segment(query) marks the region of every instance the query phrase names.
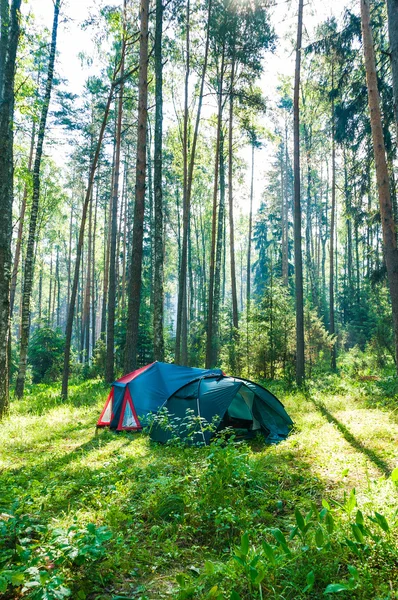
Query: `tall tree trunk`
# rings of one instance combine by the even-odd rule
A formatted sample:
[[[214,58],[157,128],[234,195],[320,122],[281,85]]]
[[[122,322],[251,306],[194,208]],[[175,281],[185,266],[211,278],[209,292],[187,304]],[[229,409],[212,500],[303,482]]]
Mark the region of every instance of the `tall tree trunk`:
[[[388,20],[389,41],[392,72],[393,91],[394,99],[394,110],[397,132],[398,137],[398,0],[387,0]]]
[[[336,202],[336,170],[335,147],[335,126],[334,101],[332,98],[332,174],[331,197],[331,210],[330,233],[329,278],[329,333],[334,336],[335,334],[335,322],[334,299],[334,240],[335,224]],[[332,370],[336,370],[336,344],[334,343],[331,349],[331,366]],[[333,65],[332,67],[332,90],[334,86]]]
[[[285,158],[284,163],[285,183],[284,188],[284,196],[282,193],[282,205],[284,205],[282,224],[283,231],[282,250],[282,275],[283,283],[287,288],[289,284],[288,269],[288,254],[289,226],[288,184],[289,179],[288,168],[289,163],[288,158],[288,132],[287,117],[285,117],[285,132],[284,155]],[[283,171],[282,173],[282,179],[283,177]]]
[[[60,281],[59,260],[59,247],[57,244],[56,263],[56,275],[55,279],[57,294],[57,298],[56,302],[57,306],[56,311],[56,327],[59,328],[60,326]]]
[[[250,314],[251,292],[251,250],[252,232],[253,210],[254,179],[254,157],[255,145],[253,140],[252,147],[252,155],[251,176],[250,197],[249,220],[247,255],[247,264],[246,287],[246,355],[248,372],[250,376],[249,344],[249,330]]]
[[[123,37],[121,53],[121,62],[120,71],[121,83],[119,89],[116,135],[115,168],[112,195],[112,211],[110,229],[111,240],[110,245],[109,276],[108,301],[107,336],[106,345],[105,379],[108,383],[112,383],[115,379],[114,370],[114,353],[116,294],[116,257],[117,235],[118,226],[117,221],[119,186],[122,123],[123,105],[123,97],[124,87],[123,83],[125,54],[126,34],[126,0],[124,0],[123,11]]]
[[[223,243],[224,214],[225,200],[225,168],[224,145],[224,134],[222,126],[220,132],[219,157],[220,194],[218,213],[216,252],[214,284],[214,297],[213,320],[214,334],[213,355],[214,364],[217,364],[220,343],[219,342],[219,326],[220,304],[221,278],[221,267]]]
[[[164,317],[163,313],[164,297],[163,281],[164,277],[163,264],[164,260],[163,245],[163,205],[162,182],[162,144],[163,128],[162,124],[163,118],[163,77],[162,38],[163,16],[163,0],[156,0],[156,16],[154,49],[155,65],[155,102],[154,151],[154,273],[153,289],[154,293],[153,320],[153,340],[154,360],[164,361],[164,340],[163,329]]]
[[[230,253],[231,283],[232,305],[232,323],[237,333],[239,324],[238,319],[237,291],[236,282],[235,248],[234,229],[233,198],[233,116],[234,94],[235,61],[233,57],[231,68],[230,83],[229,112],[228,150],[228,188],[229,210],[229,231]]]
[[[183,237],[182,252],[180,264],[180,272],[181,288],[179,285],[178,295],[176,337],[175,362],[186,364],[187,358],[187,304],[186,300],[187,288],[187,265],[188,243],[188,234],[190,215],[190,207],[188,204],[188,164],[189,157],[188,146],[188,102],[190,63],[190,0],[187,0],[186,9],[186,60],[184,94],[184,108],[182,148],[183,154]]]
[[[214,367],[215,361],[215,357],[214,353],[215,341],[214,337],[217,333],[214,328],[214,286],[215,264],[216,242],[217,220],[217,206],[218,184],[220,139],[222,122],[223,90],[224,61],[225,55],[225,46],[224,43],[222,49],[221,68],[219,76],[217,132],[216,137],[215,164],[213,198],[212,225],[211,251],[210,262],[209,287],[208,312],[207,325],[206,358],[205,364],[206,368]]]
[[[96,239],[97,219],[98,205],[99,193],[100,171],[100,165],[98,162],[97,180],[94,215],[93,232],[92,255],[92,266],[91,283],[92,281],[91,300],[92,303],[91,308],[91,342],[92,352],[94,352],[96,341],[96,311],[97,307],[96,290]]]
[[[141,0],[140,7],[140,17],[141,21],[140,30],[139,87],[138,118],[137,145],[136,181],[133,234],[129,286],[128,318],[126,336],[125,359],[125,372],[133,371],[136,367],[137,355],[141,285],[143,242],[143,233],[145,198],[146,158],[147,112],[148,83],[147,79],[148,63],[148,24],[149,0]]]
[[[303,0],[299,0],[296,55],[294,94],[294,101],[293,105],[294,115],[294,243],[295,277],[296,323],[296,380],[298,385],[302,385],[305,375],[304,342],[304,320],[303,297],[302,243],[301,230],[301,203],[300,180],[300,148],[299,109],[300,74],[302,42],[303,12]]]
[[[68,393],[68,384],[69,376],[71,347],[73,324],[79,278],[80,266],[82,255],[85,225],[86,221],[88,208],[93,186],[94,178],[105,129],[107,122],[114,90],[116,83],[116,72],[110,88],[96,149],[92,162],[90,172],[87,189],[84,201],[76,253],[75,268],[67,319],[66,332],[64,363],[62,383],[62,397],[66,400]]]
[[[90,323],[91,291],[92,291],[91,284],[92,256],[92,227],[93,205],[93,194],[91,194],[89,209],[89,220],[87,246],[87,259],[86,278],[84,296],[83,314],[82,318],[83,332],[82,346],[83,354],[83,362],[87,364],[89,360],[90,338]]]
[[[130,148],[127,143],[127,151],[125,159],[124,168],[124,179],[125,201],[124,215],[123,244],[122,278],[121,287],[122,287],[121,296],[121,311],[123,316],[125,313],[126,291],[127,256],[126,258],[127,243],[128,233],[130,218],[130,210],[128,198],[129,197],[128,190],[128,172],[127,165],[129,164],[130,152]]]
[[[111,189],[109,202],[109,206],[105,207],[104,216],[104,227],[106,236],[106,240],[104,248],[104,263],[103,286],[101,322],[101,337],[105,338],[107,323],[107,306],[109,282],[109,269],[110,257],[111,235],[111,229],[113,205],[113,196],[115,172],[116,150],[117,111],[115,108],[115,127],[112,166]]]
[[[10,316],[12,317],[15,299],[15,295],[21,250],[22,245],[23,231],[25,216],[28,192],[28,185],[25,183],[21,207],[19,219],[17,239],[14,256],[10,294]],[[28,161],[28,172],[30,175],[33,159],[35,137],[36,121],[33,120],[30,149]]]
[[[377,184],[380,208],[384,250],[391,299],[395,340],[396,367],[398,373],[398,255],[391,197],[381,117],[379,91],[378,93],[375,57],[370,19],[369,0],[360,0],[361,10],[362,32],[368,96],[368,100],[374,152]]]
[[[193,176],[195,162],[196,150],[200,122],[205,78],[207,69],[209,48],[210,21],[212,6],[212,0],[209,0],[208,8],[206,42],[203,67],[202,69],[198,107],[190,157],[186,195],[186,218],[189,219]],[[178,364],[181,358],[181,330],[183,315],[184,296],[186,288],[187,268],[188,240],[188,230],[184,226],[180,266],[179,271],[178,301],[177,310],[177,325],[176,338],[175,361]]]
[[[55,0],[53,25],[47,79],[40,120],[34,165],[33,172],[33,189],[28,238],[25,262],[22,303],[21,328],[19,367],[16,384],[15,393],[17,398],[22,398],[24,390],[27,364],[27,356],[30,328],[30,306],[33,283],[34,271],[34,248],[36,237],[36,230],[39,206],[40,194],[40,173],[43,148],[47,118],[51,95],[53,80],[59,12],[61,0]]]
[[[53,273],[53,258],[52,253],[51,251],[50,258],[50,268],[49,281],[50,285],[49,286],[48,307],[47,322],[47,327],[53,326],[52,325],[52,317],[51,313],[52,301],[52,295]]]
[[[68,278],[67,287],[67,304],[66,311],[68,311],[69,304],[70,300],[71,280],[71,272],[72,250],[73,226],[73,200],[72,198],[70,210],[69,231],[68,255],[67,274],[67,280]]]
[[[14,166],[13,151],[14,87],[16,56],[20,30],[19,23],[19,15],[21,0],[13,0],[10,9],[8,0],[0,0],[1,29],[0,34],[0,194],[2,209],[0,224],[0,420],[7,411],[9,402],[9,356],[8,347],[10,331],[10,299],[11,259],[13,184]]]

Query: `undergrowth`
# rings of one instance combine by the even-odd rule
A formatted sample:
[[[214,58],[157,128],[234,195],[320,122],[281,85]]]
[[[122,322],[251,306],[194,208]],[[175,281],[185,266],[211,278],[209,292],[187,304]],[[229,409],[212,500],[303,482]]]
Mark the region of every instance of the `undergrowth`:
[[[295,429],[286,441],[271,447],[259,439],[246,443],[220,438],[208,447],[187,447],[175,444],[157,445],[141,434],[115,434],[103,430],[95,437],[95,424],[106,397],[107,388],[97,380],[72,385],[69,402],[61,403],[57,386],[33,385],[22,402],[13,402],[10,414],[0,427],[0,597],[9,600],[16,598],[44,599],[151,600],[156,598],[238,600],[269,598],[288,599],[335,597],[380,600],[398,598],[397,491],[397,461],[398,423],[389,381],[330,376],[311,384],[305,393],[275,383],[271,390],[279,395],[295,422]]]

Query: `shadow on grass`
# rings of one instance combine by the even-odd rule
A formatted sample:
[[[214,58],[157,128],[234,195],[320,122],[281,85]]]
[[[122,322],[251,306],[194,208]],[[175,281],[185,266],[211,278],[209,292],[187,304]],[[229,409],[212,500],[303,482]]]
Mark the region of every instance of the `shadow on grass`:
[[[354,436],[347,427],[331,414],[324,404],[318,402],[309,396],[308,398],[312,403],[326,419],[330,423],[334,424],[347,442],[356,450],[366,456],[386,477],[390,476],[392,470],[388,463],[373,450],[369,448]]]
[[[107,444],[111,442],[116,438],[110,434],[99,437],[94,437],[70,451],[57,458],[49,459],[44,458],[44,460],[40,461],[33,465],[29,466],[28,473],[25,465],[16,469],[10,469],[3,474],[7,477],[11,475],[16,483],[20,483],[19,476],[23,481],[28,474],[29,479],[40,479],[45,473],[54,476],[60,473],[65,474],[65,469],[73,462],[81,459],[93,451],[102,448]],[[126,439],[124,444],[119,447],[120,448],[130,443],[130,440]],[[1,473],[0,480],[1,482]]]
[[[94,379],[81,382],[71,382],[69,388],[69,395],[66,401],[62,399],[60,385],[58,382],[51,385],[47,384],[32,384],[27,387],[23,400],[12,399],[11,404],[11,411],[20,415],[34,415],[39,416],[43,415],[52,409],[67,406],[77,408],[84,406],[94,406],[101,399],[105,402],[109,390],[109,386],[99,379]]]

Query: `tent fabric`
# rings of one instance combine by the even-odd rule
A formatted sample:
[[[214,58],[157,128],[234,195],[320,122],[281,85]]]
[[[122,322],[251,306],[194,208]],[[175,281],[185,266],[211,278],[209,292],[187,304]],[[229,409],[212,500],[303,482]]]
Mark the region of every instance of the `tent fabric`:
[[[97,427],[108,426],[112,429],[119,431],[123,430],[136,431],[149,423],[153,415],[158,413],[163,407],[169,416],[169,425],[165,428],[155,419],[150,428],[150,435],[153,440],[164,442],[176,435],[191,443],[201,442],[208,443],[214,433],[214,428],[222,428],[224,424],[236,427],[241,424],[250,431],[260,430],[272,441],[279,441],[287,436],[293,423],[279,400],[265,388],[253,382],[240,378],[229,377],[219,369],[201,369],[158,362],[154,362],[123,377],[114,382],[98,422]],[[212,425],[212,429],[201,425],[201,421]]]

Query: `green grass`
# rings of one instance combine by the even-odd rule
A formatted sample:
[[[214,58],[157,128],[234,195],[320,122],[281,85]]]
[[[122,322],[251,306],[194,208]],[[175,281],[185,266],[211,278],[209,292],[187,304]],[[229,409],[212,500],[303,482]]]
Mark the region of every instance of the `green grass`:
[[[109,390],[99,380],[71,385],[69,402],[61,404],[58,386],[31,386],[22,402],[13,401],[10,414],[0,427],[0,589],[7,600],[20,597],[58,599],[66,597],[85,599],[236,598],[332,598],[335,594],[323,594],[328,585],[340,583],[348,589],[339,591],[340,597],[376,600],[398,598],[397,488],[389,475],[398,465],[398,413],[394,385],[386,382],[363,382],[329,377],[310,385],[306,394],[273,386],[295,422],[295,429],[285,442],[270,447],[257,440],[250,444],[219,444],[204,448],[185,448],[155,445],[143,434],[115,434],[102,430],[95,437],[95,424]],[[375,512],[387,521],[376,522]]]

